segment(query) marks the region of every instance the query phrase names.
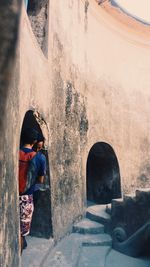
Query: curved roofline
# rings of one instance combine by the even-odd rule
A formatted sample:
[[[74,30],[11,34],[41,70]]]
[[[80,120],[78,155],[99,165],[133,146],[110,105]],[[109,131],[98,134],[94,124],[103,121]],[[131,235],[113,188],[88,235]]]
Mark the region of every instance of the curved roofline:
[[[121,11],[129,16],[133,18],[139,22],[148,26],[150,26],[150,21],[148,21],[144,19],[140,18],[140,17],[133,14],[131,14],[133,13],[129,11],[124,7],[117,3],[117,0],[110,0],[112,5],[118,7],[116,8],[120,8]]]
[[[150,26],[140,21],[126,13],[116,4],[114,0],[84,0],[80,0],[85,4],[87,1],[89,4],[88,9],[99,22],[104,24],[109,28],[113,30],[117,33],[125,37],[131,43],[137,44],[148,47],[150,46]]]

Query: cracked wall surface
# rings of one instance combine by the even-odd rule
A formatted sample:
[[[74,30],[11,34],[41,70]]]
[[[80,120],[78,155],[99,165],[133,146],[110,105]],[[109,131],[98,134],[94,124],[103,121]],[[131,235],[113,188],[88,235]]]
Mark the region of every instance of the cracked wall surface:
[[[93,145],[97,142],[105,142],[111,145],[116,152],[121,174],[122,193],[133,192],[138,187],[149,187],[149,174],[148,170],[150,165],[149,156],[150,140],[148,135],[150,122],[149,119],[149,87],[150,83],[149,76],[149,60],[150,28],[146,26],[123,13],[114,6],[111,6],[110,1],[101,1],[100,5],[94,0],[92,1],[69,1],[65,4],[52,2],[50,10],[53,33],[49,36],[50,40],[53,44],[49,46],[49,54],[55,55],[53,63],[57,62],[59,66],[58,73],[62,73],[63,77],[70,75],[74,83],[74,87],[86,97],[87,102],[88,133],[87,138],[86,151],[90,150]],[[87,152],[85,157],[83,153],[83,162],[84,174],[86,177],[86,170]],[[56,47],[55,39],[57,35],[60,45],[60,54]],[[56,12],[58,17],[54,23],[54,19]],[[56,70],[57,66],[52,68]]]
[[[47,43],[48,25],[48,0],[44,0],[46,1],[29,1],[27,11],[32,28],[33,32],[35,35],[37,39],[38,43],[42,50],[45,55],[47,56],[47,48],[48,44]]]
[[[51,171],[51,203],[53,231],[54,237],[57,240],[70,230],[74,221],[84,214],[86,204],[86,167],[89,150],[97,142],[105,142],[113,148],[116,154],[120,170],[122,192],[133,192],[137,186],[149,187],[150,145],[149,133],[150,121],[149,117],[150,109],[150,96],[149,89],[150,85],[149,72],[150,67],[149,40],[149,29],[126,17],[122,19],[121,11],[117,11],[107,0],[100,5],[94,0],[89,1],[77,0],[57,1],[51,0],[48,9],[49,19],[48,26],[48,57],[46,58],[41,50],[24,7],[22,7],[19,42],[15,67],[7,69],[4,75],[4,81],[11,80],[9,90],[2,90],[1,94],[2,98],[1,105],[4,116],[2,132],[4,142],[1,142],[2,162],[1,166],[3,182],[1,192],[3,199],[2,205],[3,209],[2,226],[3,234],[2,238],[3,242],[3,265],[19,266],[19,251],[18,247],[19,225],[17,189],[18,161],[17,157],[22,123],[26,112],[31,109],[39,112],[46,122],[49,130],[49,139],[48,146],[49,164]],[[12,81],[9,76],[9,69],[14,70]],[[10,248],[7,252],[8,245]]]
[[[14,153],[14,147],[18,145],[16,136],[18,125],[17,117],[18,111],[18,84],[19,80],[18,69],[18,63],[15,59],[18,33],[19,27],[19,17],[21,5],[20,1],[15,0],[13,1],[2,1],[0,4],[0,58],[0,109],[1,113],[0,120],[0,130],[1,134],[0,145],[0,194],[1,198],[0,205],[0,266],[19,266],[19,232],[18,199],[16,198],[17,190],[17,179],[16,175],[17,171],[17,154]]]

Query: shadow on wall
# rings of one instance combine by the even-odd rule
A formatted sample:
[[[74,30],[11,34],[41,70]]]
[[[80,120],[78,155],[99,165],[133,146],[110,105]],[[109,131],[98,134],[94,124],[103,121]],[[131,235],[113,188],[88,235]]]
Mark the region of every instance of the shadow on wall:
[[[45,155],[46,159],[46,176],[45,178],[43,191],[36,191],[33,196],[34,198],[34,211],[32,219],[32,223],[30,233],[32,236],[48,238],[53,235],[52,234],[52,230],[51,209],[51,200],[50,179],[50,170],[49,165],[48,154],[47,150],[43,149],[40,151]],[[33,128],[39,132],[45,138],[47,137],[45,136],[44,136],[39,123],[41,120],[41,124],[45,123],[46,124],[44,120],[42,118],[39,113],[30,110],[26,112],[23,123],[22,127],[22,131],[26,128]],[[36,118],[38,113],[38,122]],[[48,142],[48,139],[44,141]],[[20,143],[22,143],[21,140],[20,138]]]
[[[104,142],[99,142],[95,144],[94,144],[89,153],[87,161],[87,200],[100,204],[105,204],[110,203],[112,199],[121,197],[121,189],[120,174],[118,161],[114,151],[112,147],[108,144]]]

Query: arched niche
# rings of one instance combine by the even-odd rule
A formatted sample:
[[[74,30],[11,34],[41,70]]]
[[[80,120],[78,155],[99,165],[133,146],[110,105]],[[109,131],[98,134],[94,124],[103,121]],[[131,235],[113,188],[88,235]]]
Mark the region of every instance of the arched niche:
[[[40,114],[36,111],[29,110],[26,113],[23,121],[21,133],[26,128],[32,128],[36,130],[42,135],[44,136],[45,140],[45,144],[44,149],[40,152],[45,155],[46,159],[46,174],[44,182],[44,190],[42,191],[37,191],[33,194],[34,200],[34,210],[33,214],[31,227],[30,234],[32,236],[47,238],[51,237],[52,235],[52,229],[51,208],[51,197],[50,176],[50,171],[48,153],[47,146],[48,148],[48,129],[47,125],[45,121]],[[20,136],[20,147],[22,144],[22,139]]]
[[[117,198],[121,197],[121,189],[120,174],[118,161],[115,153],[112,147],[108,144],[104,142],[99,142],[95,144],[94,144],[90,150],[89,153],[87,161],[87,200],[96,203],[101,204],[105,204],[110,203],[113,198]]]
[[[48,8],[49,0],[24,0],[27,12],[31,25],[33,32],[41,49],[46,57],[47,57],[48,45]]]

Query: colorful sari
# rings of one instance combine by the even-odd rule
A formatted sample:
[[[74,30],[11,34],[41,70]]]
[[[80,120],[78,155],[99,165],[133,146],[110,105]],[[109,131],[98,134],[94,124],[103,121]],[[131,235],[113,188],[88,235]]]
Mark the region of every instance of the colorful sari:
[[[32,218],[34,208],[33,199],[33,195],[21,195],[23,196],[19,196],[20,210],[20,222],[21,236],[25,236],[29,234],[30,232],[30,230]]]

